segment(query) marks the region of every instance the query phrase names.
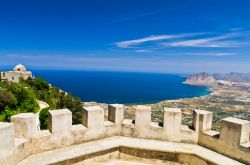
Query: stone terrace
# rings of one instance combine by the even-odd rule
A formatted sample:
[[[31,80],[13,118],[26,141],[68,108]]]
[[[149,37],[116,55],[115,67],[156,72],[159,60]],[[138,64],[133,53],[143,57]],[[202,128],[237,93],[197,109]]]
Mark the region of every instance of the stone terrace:
[[[35,115],[31,113],[19,114],[11,117],[11,123],[0,122],[0,164],[70,164],[85,161],[85,164],[89,164],[94,159],[104,161],[111,159],[131,160],[142,159],[146,162],[150,162],[150,160],[157,160],[157,162],[171,161],[180,163],[197,164],[250,164],[250,144],[249,140],[250,132],[250,122],[230,117],[221,121],[221,132],[216,132],[211,130],[212,122],[212,113],[204,110],[193,110],[193,124],[192,128],[181,124],[181,120],[182,116],[181,109],[173,108],[164,108],[164,121],[162,125],[151,121],[151,106],[137,106],[135,114],[135,119],[124,119],[124,106],[119,104],[109,105],[108,121],[104,121],[104,110],[99,106],[84,107],[82,114],[82,124],[76,125],[72,125],[72,115],[70,111],[66,109],[49,111],[49,130],[36,131],[36,124]]]

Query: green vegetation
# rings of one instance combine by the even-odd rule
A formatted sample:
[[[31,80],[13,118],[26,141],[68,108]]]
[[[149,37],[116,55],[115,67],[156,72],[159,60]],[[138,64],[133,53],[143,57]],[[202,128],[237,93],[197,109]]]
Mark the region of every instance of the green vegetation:
[[[80,123],[81,117],[82,104],[79,98],[74,97],[59,89],[60,88],[53,87],[47,82],[41,78],[36,78],[32,79],[24,80],[18,83],[6,82],[0,82],[0,121],[10,121],[10,116],[15,114],[27,112],[31,112],[35,113],[38,112],[39,108],[37,100],[43,101],[49,104],[51,110],[66,108],[72,111],[73,119],[74,124]],[[41,124],[42,128],[47,128],[47,123],[46,110],[42,110],[40,116],[42,119],[43,117]]]
[[[0,82],[0,121],[8,121],[10,120],[10,116],[13,115],[20,113],[27,112],[37,112],[39,109],[39,107],[36,100],[36,96],[34,90],[30,90],[32,89],[24,82],[20,83],[16,83]]]
[[[162,102],[160,103],[161,107],[172,107],[174,105],[170,102]]]
[[[159,115],[164,107],[174,107],[181,108],[182,110],[182,124],[188,125],[191,126],[192,124],[192,113],[193,109],[199,109],[206,110],[212,112],[213,112],[213,124],[212,129],[218,131],[219,131],[220,127],[220,123],[221,119],[228,117],[234,117],[245,120],[250,120],[250,104],[249,102],[245,102],[234,100],[236,99],[243,96],[247,98],[248,93],[242,92],[237,89],[231,90],[221,91],[220,91],[219,95],[208,95],[204,97],[185,99],[181,99],[175,102],[171,102],[171,104],[168,103],[170,102],[162,102],[158,104],[156,104],[152,107],[155,107],[152,112],[153,120],[154,121],[160,122],[164,121],[162,115]]]
[[[48,114],[49,108],[45,108],[41,110],[39,114],[40,126],[41,129],[47,129],[48,127]]]

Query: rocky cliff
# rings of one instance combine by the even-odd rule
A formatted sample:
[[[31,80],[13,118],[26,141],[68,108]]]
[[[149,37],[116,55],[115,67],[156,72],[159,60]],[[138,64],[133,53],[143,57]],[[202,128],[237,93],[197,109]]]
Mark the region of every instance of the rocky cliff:
[[[195,74],[188,77],[184,83],[186,84],[195,85],[204,85],[209,86],[217,84],[217,80],[211,75],[207,73],[203,72],[200,73],[196,74]]]

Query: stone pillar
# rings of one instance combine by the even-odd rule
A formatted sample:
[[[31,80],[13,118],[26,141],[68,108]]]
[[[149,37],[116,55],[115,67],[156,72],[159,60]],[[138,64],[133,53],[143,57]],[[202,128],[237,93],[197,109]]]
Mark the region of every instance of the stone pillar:
[[[193,112],[193,126],[196,131],[202,132],[204,131],[211,130],[212,125],[212,121],[213,113],[208,111],[195,109]]]
[[[164,130],[168,133],[166,134],[171,134],[175,135],[179,133],[180,133],[181,127],[182,114],[181,109],[177,108],[164,108],[164,120],[163,124]]]
[[[14,124],[10,123],[2,122],[0,122],[0,160],[3,159],[4,159],[8,156],[11,155],[15,147],[15,143],[14,138],[15,140],[14,129]]]
[[[136,108],[135,117],[135,126],[138,128],[150,127],[151,119],[151,106],[138,105]]]
[[[112,105],[108,105],[108,120],[115,123],[116,124],[121,124],[124,118],[124,105],[120,104],[110,104]]]
[[[15,136],[19,138],[28,138],[28,139],[37,135],[36,121],[36,117],[35,114],[31,113],[22,113],[20,114],[16,114],[18,115],[11,116],[11,123],[15,124],[14,125],[15,132]]]
[[[250,121],[244,120],[239,119],[231,117],[229,117],[221,120],[221,124],[220,139],[224,141],[226,144],[234,146],[238,146],[240,144],[244,143],[249,142],[250,128]]]
[[[49,120],[48,124],[49,130],[52,134],[60,134],[62,136],[67,136],[71,134],[72,120],[72,112],[67,109],[63,109],[59,110],[50,110],[49,113]]]
[[[88,128],[100,128],[104,126],[104,109],[102,107],[98,106],[92,106],[88,107],[83,107],[82,114],[82,124]]]

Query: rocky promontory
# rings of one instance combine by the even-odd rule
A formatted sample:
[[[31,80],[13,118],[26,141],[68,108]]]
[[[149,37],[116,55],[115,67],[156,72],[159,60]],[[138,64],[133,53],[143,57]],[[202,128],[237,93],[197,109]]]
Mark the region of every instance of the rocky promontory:
[[[217,84],[217,80],[211,75],[205,72],[200,72],[202,73],[195,74],[188,77],[184,82],[185,84],[196,85],[201,85],[210,86],[215,85]]]

